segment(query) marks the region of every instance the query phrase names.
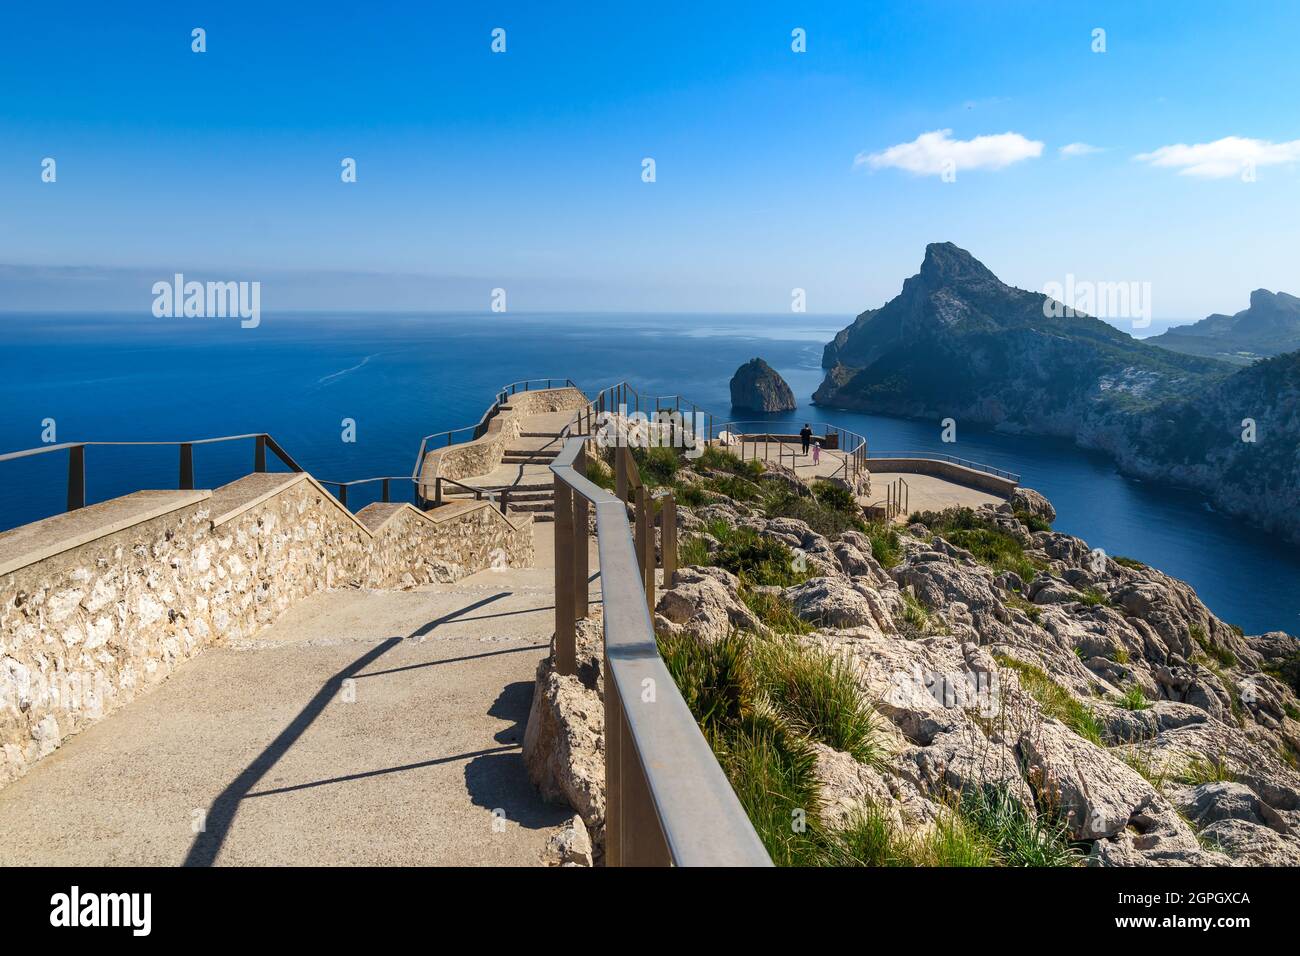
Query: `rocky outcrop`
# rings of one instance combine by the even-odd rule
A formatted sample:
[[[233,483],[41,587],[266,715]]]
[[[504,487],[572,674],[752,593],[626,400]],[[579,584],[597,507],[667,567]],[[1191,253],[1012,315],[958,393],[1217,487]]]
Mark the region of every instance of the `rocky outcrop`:
[[[1136,339],[1096,318],[1066,311],[1045,295],[1007,286],[963,249],[946,243],[928,245],[920,273],[906,280],[900,294],[880,308],[864,312],[824,348],[825,379],[813,396],[818,404],[861,411],[983,424],[1007,431],[1060,436],[1113,455],[1125,473],[1200,490],[1221,510],[1300,542],[1300,511],[1293,504],[1300,492],[1300,459],[1293,453],[1300,439],[1300,352],[1288,352],[1239,370],[1214,359],[1174,352]],[[1288,328],[1297,299],[1253,296],[1268,329]]]
[[[839,661],[877,718],[868,762],[817,741],[811,743],[819,825],[834,830],[875,811],[905,836],[926,835],[970,794],[996,793],[1079,849],[1078,861],[1093,866],[1280,865],[1300,859],[1300,707],[1293,688],[1276,675],[1297,653],[1296,639],[1283,633],[1245,636],[1216,617],[1186,583],[1134,562],[1119,563],[1078,538],[1046,528],[1056,514],[1050,501],[1028,488],[1000,506],[986,505],[954,523],[928,517],[904,528],[885,553],[898,556],[890,568],[878,562],[869,535],[852,529],[827,537],[800,519],[768,516],[756,501],[736,501],[711,491],[706,505],[679,508],[679,526],[715,557],[737,544],[714,523],[749,529],[788,548],[801,580],[788,587],[745,582],[720,567],[681,567],[660,592],[653,618],[659,636],[711,644],[738,630],[760,641],[792,640]],[[600,857],[599,728],[598,636],[591,630],[582,640],[583,677],[561,679],[543,664],[526,744],[529,766],[543,791],[569,802],[586,822]],[[954,524],[1007,538],[1024,552],[1014,571],[987,565],[941,532]]]
[[[685,634],[705,642],[713,642],[736,630],[745,630],[763,634],[767,630],[739,597],[737,578],[725,570],[711,567],[689,567],[678,570],[659,598],[655,610],[655,626],[658,633],[677,635]]]
[[[597,608],[591,617],[578,621],[576,634],[577,674],[559,675],[554,665],[554,641],[551,654],[538,663],[532,702],[523,740],[523,756],[531,780],[545,799],[563,803],[575,810],[587,833],[581,835],[560,833],[553,838],[560,863],[581,862],[581,846],[595,846],[597,855],[603,854],[605,811],[605,773],[603,639],[602,620]]]
[[[793,410],[798,407],[793,392],[781,376],[761,358],[753,358],[737,370],[730,382],[731,402],[733,409],[766,413]]]
[[[1076,538],[1038,527],[1056,516],[1049,500],[1026,488],[1014,500],[976,512],[977,520],[1017,540],[1037,569],[1031,580],[989,567],[920,523],[900,532],[901,562],[888,570],[875,561],[867,536],[851,531],[821,543],[803,522],[766,517],[740,503],[713,503],[705,510],[795,547],[822,547],[830,559],[803,583],[782,590],[796,614],[817,629],[797,639],[848,662],[859,688],[881,719],[877,759],[867,765],[820,743],[814,746],[823,825],[834,829],[872,807],[906,832],[922,832],[949,811],[957,794],[995,785],[1014,796],[1030,815],[1048,814],[1084,852],[1083,861],[1096,866],[1279,865],[1300,855],[1300,720],[1294,692],[1264,669],[1296,653],[1296,639],[1284,634],[1244,636],[1217,619],[1186,584],[1151,568],[1118,563]],[[655,625],[662,631],[712,641],[734,629],[766,632],[739,598],[734,577],[715,568],[685,568],[662,594]]]
[[[1051,523],[1056,520],[1056,512],[1054,507],[1047,498],[1040,493],[1030,488],[1018,486],[1010,494],[1007,501],[1013,511],[1018,512],[1022,511]]]

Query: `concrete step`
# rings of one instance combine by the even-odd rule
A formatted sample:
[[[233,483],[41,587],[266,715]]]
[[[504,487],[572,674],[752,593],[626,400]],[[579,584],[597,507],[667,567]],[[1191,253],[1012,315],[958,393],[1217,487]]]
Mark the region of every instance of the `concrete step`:
[[[520,431],[519,437],[542,438],[557,439],[561,436],[559,432]]]
[[[550,484],[539,486],[519,486],[509,487],[505,489],[497,488],[487,489],[496,494],[507,493],[510,502],[521,501],[554,501],[554,489]],[[475,497],[466,491],[455,494],[444,492],[444,500],[471,500]]]
[[[554,500],[537,500],[517,502],[512,497],[508,504],[508,511],[529,512],[537,513],[554,511]]]

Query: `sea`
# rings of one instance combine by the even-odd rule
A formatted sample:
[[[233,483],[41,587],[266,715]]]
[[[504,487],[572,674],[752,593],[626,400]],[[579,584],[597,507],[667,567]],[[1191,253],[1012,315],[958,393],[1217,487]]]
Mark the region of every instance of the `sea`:
[[[1191,583],[1215,614],[1253,634],[1276,629],[1300,634],[1300,548],[1218,512],[1197,492],[1120,476],[1110,458],[1057,439],[1003,434],[958,423],[956,444],[941,442],[941,423],[814,408],[810,397],[821,379],[821,348],[852,316],[587,313],[264,313],[255,329],[231,319],[160,319],[144,314],[30,314],[0,313],[0,453],[71,441],[171,442],[267,432],[302,466],[320,478],[339,481],[411,474],[422,437],[477,422],[501,386],[520,380],[570,379],[588,392],[625,379],[647,397],[680,393],[714,414],[717,424],[742,414],[730,411],[728,380],[741,363],[760,356],[786,377],[801,405],[795,412],[766,416],[774,424],[833,424],[864,434],[871,450],[944,452],[1010,470],[1051,499],[1058,511],[1057,527],[1113,554],[1135,558]],[[91,503],[143,488],[177,487],[178,450],[166,445],[91,446],[86,453],[87,498]],[[67,455],[61,451],[0,462],[0,530],[58,513],[66,504]],[[195,486],[210,489],[250,471],[254,444],[244,440],[194,446]],[[352,490],[348,504],[355,509],[379,494],[378,485]],[[396,482],[392,497],[410,499],[410,483]]]

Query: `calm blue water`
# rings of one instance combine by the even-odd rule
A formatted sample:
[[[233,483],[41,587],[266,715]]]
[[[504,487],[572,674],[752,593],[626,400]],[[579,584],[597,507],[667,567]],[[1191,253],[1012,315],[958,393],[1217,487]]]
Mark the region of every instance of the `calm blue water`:
[[[728,382],[738,364],[760,355],[782,373],[805,404],[819,382],[821,347],[849,317],[696,315],[266,315],[256,330],[228,320],[158,320],[149,316],[105,315],[32,316],[0,315],[5,344],[0,362],[0,451],[39,446],[43,419],[55,419],[58,440],[174,440],[268,431],[311,473],[330,480],[410,473],[421,436],[477,421],[498,386],[523,378],[570,376],[589,392],[621,379],[630,380],[647,396],[680,391],[723,419],[730,417]],[[827,421],[864,433],[873,449],[944,451],[1012,470],[1055,502],[1059,527],[1115,554],[1133,556],[1192,583],[1212,610],[1251,633],[1276,628],[1300,633],[1300,552],[1211,511],[1200,495],[1120,477],[1107,457],[1055,440],[959,429],[957,445],[941,444],[938,424],[806,408],[772,420]],[[61,511],[65,495],[65,453],[0,464],[0,529]],[[88,499],[98,501],[142,487],[175,487],[177,469],[175,449],[93,448],[87,452]],[[251,443],[195,448],[196,484],[210,488],[246,473],[252,462]],[[356,443],[341,441],[343,418],[356,420]],[[354,492],[350,506],[374,499]]]

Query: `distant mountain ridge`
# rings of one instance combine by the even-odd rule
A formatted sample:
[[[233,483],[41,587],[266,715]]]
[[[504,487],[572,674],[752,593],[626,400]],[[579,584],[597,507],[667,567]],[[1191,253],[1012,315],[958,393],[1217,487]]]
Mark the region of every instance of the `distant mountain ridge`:
[[[919,273],[905,281],[901,293],[880,308],[863,312],[825,347],[822,361],[828,373],[812,399],[823,406],[917,418],[952,419],[1008,431],[1069,437],[1081,445],[1111,452],[1125,471],[1201,489],[1221,508],[1300,541],[1300,409],[1300,356],[1285,357],[1240,371],[1217,359],[1177,352],[1138,340],[1096,318],[1076,313],[1061,315],[1046,295],[1008,286],[969,253],[950,243],[929,244]],[[1244,418],[1256,423],[1257,442],[1242,442]]]
[[[1251,293],[1249,307],[1231,316],[1217,313],[1191,325],[1174,328],[1144,341],[1181,353],[1212,357],[1239,364],[1248,364],[1260,358],[1273,356],[1300,349],[1300,298],[1283,292],[1274,293],[1264,289],[1258,289]]]

